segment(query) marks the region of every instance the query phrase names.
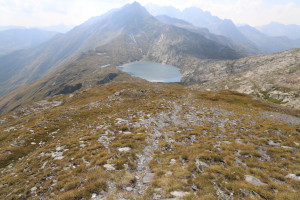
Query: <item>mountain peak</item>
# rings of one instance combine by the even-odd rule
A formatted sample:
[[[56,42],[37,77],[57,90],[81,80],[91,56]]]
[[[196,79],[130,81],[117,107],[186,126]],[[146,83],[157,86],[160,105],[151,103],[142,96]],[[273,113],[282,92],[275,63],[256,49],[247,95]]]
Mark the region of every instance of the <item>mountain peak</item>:
[[[129,10],[137,12],[135,11],[141,11],[149,14],[147,10],[139,3],[135,1],[136,2],[130,3],[132,4],[127,4],[120,9],[123,10]]]
[[[136,1],[134,1],[134,2],[129,5],[138,6],[142,7],[140,3]]]
[[[137,19],[141,20],[145,18],[152,17],[152,16],[141,4],[137,2],[134,2],[130,4],[127,4],[121,8],[118,12],[114,13],[117,14],[114,16],[118,16],[119,20],[124,21],[132,22],[132,20]]]

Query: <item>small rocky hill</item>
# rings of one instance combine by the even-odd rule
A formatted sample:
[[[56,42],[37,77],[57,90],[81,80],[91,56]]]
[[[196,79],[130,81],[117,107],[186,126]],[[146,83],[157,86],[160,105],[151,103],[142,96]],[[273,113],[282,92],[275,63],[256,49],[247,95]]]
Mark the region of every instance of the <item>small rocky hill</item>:
[[[234,61],[204,61],[197,66],[194,66],[193,69],[184,69],[182,81],[188,84],[199,83],[192,86],[191,87],[195,89],[208,90],[220,90],[227,89],[256,96],[272,102],[295,108],[300,108],[300,48],[279,53],[254,57],[249,57]]]
[[[82,88],[70,94],[62,94],[32,102],[0,117],[0,199],[59,199],[64,200],[85,199],[250,199],[296,200],[300,195],[300,165],[300,113],[275,105],[254,100],[250,96],[228,91],[216,92],[206,92],[194,91],[171,85],[127,81],[120,83],[109,83],[98,86]]]

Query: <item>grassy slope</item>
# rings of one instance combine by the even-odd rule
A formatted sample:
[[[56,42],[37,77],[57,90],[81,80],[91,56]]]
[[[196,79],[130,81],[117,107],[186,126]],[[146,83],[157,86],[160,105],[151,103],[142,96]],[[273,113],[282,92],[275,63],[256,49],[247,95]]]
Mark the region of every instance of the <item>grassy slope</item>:
[[[113,83],[81,89],[70,95],[60,95],[30,104],[23,108],[0,117],[0,199],[69,199],[90,198],[93,194],[102,195],[109,199],[125,198],[152,199],[155,193],[165,198],[172,197],[171,191],[187,191],[186,199],[216,199],[222,195],[233,194],[236,199],[247,199],[241,188],[248,191],[257,199],[259,195],[267,199],[296,199],[300,194],[300,183],[286,178],[287,173],[300,173],[300,160],[299,147],[296,142],[300,142],[299,132],[300,126],[299,118],[300,113],[253,100],[249,96],[226,91],[215,93],[192,91],[172,85],[126,82],[122,83]],[[263,186],[251,185],[245,181],[244,175],[252,175],[267,184]],[[154,172],[154,179],[149,183],[139,185],[141,178],[148,172]],[[201,170],[197,166],[197,159],[209,165]],[[111,164],[116,168],[112,171],[105,171],[104,164]],[[125,152],[117,151],[123,147],[130,147],[131,151]],[[141,162],[142,155],[152,159]],[[276,146],[268,145],[271,140],[280,145]],[[126,187],[134,188],[132,192],[127,191]],[[62,155],[61,159],[55,159],[55,155]]]

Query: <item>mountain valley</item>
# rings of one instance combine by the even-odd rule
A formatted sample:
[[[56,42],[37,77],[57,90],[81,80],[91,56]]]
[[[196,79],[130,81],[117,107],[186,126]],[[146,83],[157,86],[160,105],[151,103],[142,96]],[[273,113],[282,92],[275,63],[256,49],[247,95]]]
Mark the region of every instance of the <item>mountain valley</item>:
[[[38,45],[11,52],[0,57],[0,199],[15,200],[33,199],[46,200],[142,200],[147,199],[162,200],[193,199],[214,200],[254,199],[271,200],[297,200],[300,195],[300,50],[293,39],[267,35],[250,26],[235,26],[231,20],[223,20],[197,8],[192,8],[181,11],[171,7],[143,6],[135,2],[93,18],[65,33],[57,34]],[[118,67],[133,62],[152,62],[175,66],[181,73],[181,81],[168,83],[150,82],[121,71]]]
[[[189,57],[197,59],[234,59],[244,57],[245,53],[239,51],[213,41],[207,39],[203,36],[195,33],[172,26],[168,26],[160,22],[149,14],[139,3],[133,3],[118,10],[114,10],[102,16],[93,18],[89,20],[81,25],[76,27],[66,34],[62,34],[58,35],[49,41],[35,48],[19,51],[0,57],[0,95],[3,95],[15,89],[31,83],[54,69],[59,68],[65,65],[79,57],[81,53],[96,49],[100,52],[104,51],[109,51],[109,56],[114,56],[120,53],[113,61],[119,65],[119,59],[124,63],[131,61],[120,57],[125,54],[129,54],[137,60],[147,56],[149,60],[166,63],[171,61],[178,60],[182,57]],[[189,64],[181,62],[178,67]],[[126,52],[130,49],[135,52]],[[115,63],[107,63],[112,65]]]

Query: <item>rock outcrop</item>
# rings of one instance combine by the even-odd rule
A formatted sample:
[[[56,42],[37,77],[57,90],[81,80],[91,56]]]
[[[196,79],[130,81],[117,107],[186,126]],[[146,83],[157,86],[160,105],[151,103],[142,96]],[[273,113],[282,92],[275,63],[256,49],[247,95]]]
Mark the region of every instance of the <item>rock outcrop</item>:
[[[214,61],[210,60],[199,63],[189,68],[183,68],[183,74],[182,81],[187,84],[194,84],[191,88],[205,90],[232,90],[242,93],[249,94],[277,103],[294,108],[300,108],[300,48],[291,50],[275,54],[244,58],[242,59],[231,61]]]

